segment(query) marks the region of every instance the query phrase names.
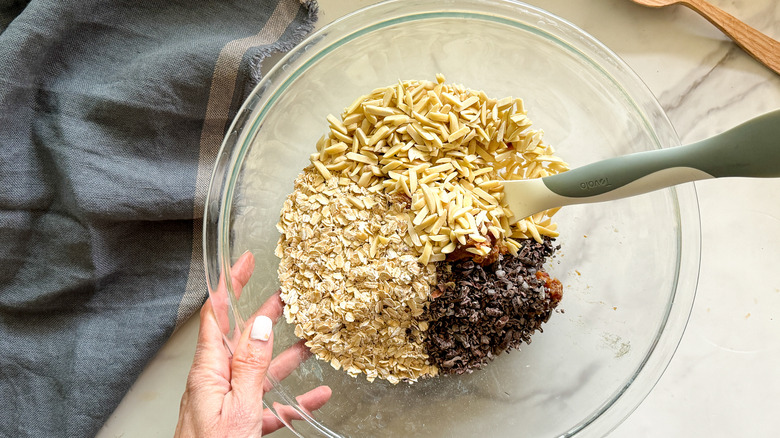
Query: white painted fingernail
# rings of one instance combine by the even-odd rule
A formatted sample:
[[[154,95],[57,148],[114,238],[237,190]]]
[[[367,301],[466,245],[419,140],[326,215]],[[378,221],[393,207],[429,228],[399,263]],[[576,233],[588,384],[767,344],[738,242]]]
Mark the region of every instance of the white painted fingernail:
[[[272,330],[272,323],[271,319],[266,316],[262,315],[255,318],[250,334],[250,338],[254,340],[267,341],[270,337]]]

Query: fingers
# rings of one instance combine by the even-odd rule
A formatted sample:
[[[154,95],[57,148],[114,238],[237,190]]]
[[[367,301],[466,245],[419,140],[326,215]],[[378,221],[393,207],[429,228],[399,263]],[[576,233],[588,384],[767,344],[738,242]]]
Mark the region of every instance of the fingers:
[[[263,303],[255,314],[254,318],[241,335],[233,356],[232,367],[230,402],[240,409],[241,414],[262,425],[262,431],[265,435],[285,426],[284,423],[267,410],[262,409],[262,394],[273,387],[266,376],[272,376],[277,380],[284,379],[312,354],[301,340],[278,355],[274,360],[272,356],[273,336],[272,325],[283,313],[284,304],[280,296],[279,290]],[[254,267],[254,260],[250,253],[245,253],[236,263],[231,272],[234,290],[237,296],[248,281]],[[307,413],[322,407],[331,396],[331,389],[323,385],[297,397],[298,405]],[[277,409],[277,413],[288,422],[302,418],[300,413],[289,406],[280,405]]]
[[[261,315],[268,317],[274,324],[282,314],[284,305],[280,297],[281,292],[277,290],[272,296],[268,298],[252,316],[248,320],[250,321]],[[235,351],[239,342],[241,337],[241,333],[239,329],[234,331],[233,336],[228,341],[231,350]],[[227,318],[227,314],[225,314],[223,318]],[[249,328],[244,328],[245,332]]]
[[[226,402],[230,404],[229,412],[241,417],[241,421],[247,424],[256,425],[258,432],[262,422],[262,415],[263,407],[262,400],[265,377],[272,360],[273,340],[272,321],[267,317],[262,315],[255,318],[246,328],[242,334],[232,360],[231,391],[226,397]]]
[[[230,376],[229,361],[229,353],[224,347],[223,342],[222,333],[212,309],[211,301],[208,299],[202,308],[200,315],[200,324],[197,345],[190,374],[191,379],[187,380],[199,381],[205,378],[209,380],[219,377],[223,382],[227,382]],[[223,394],[228,391],[223,385],[224,390]]]
[[[283,380],[303,362],[311,356],[309,349],[305,345],[304,341],[300,341],[285,350],[272,360],[269,370],[268,375],[272,376],[278,381]],[[264,388],[265,392],[269,391],[273,386],[269,380],[266,380]]]
[[[286,426],[268,409],[265,409],[263,413],[262,424],[262,430],[264,434],[269,434],[278,430]]]
[[[240,297],[243,288],[248,282],[254,269],[255,261],[253,254],[249,250],[239,257],[230,269],[231,283],[235,297]],[[218,286],[211,297],[214,306],[214,310],[218,313],[225,313],[227,306],[227,291],[226,282],[223,274],[221,274]]]
[[[211,396],[222,397],[230,391],[231,370],[230,365],[230,353],[225,349],[223,336],[229,325],[227,311],[227,294],[222,280],[218,289],[205,303],[201,308],[198,341],[192,367],[188,377],[185,399],[191,391],[196,399],[205,399]],[[248,281],[254,268],[254,256],[248,252],[240,257],[231,269],[231,275],[236,293],[240,294],[242,288]]]
[[[271,319],[274,324],[281,315],[283,310],[284,305],[280,297],[280,291],[277,291],[263,303],[257,311],[247,320],[251,321],[258,316],[263,315]],[[233,351],[236,349],[241,337],[241,329],[235,329],[230,339],[226,340],[229,344],[229,348]],[[227,320],[227,315],[226,313],[222,316]],[[246,327],[242,330],[248,330]]]
[[[304,361],[312,355],[302,340],[285,350],[272,360],[268,374],[273,377],[278,381],[283,380]],[[280,297],[280,291],[277,291],[263,303],[255,314],[256,316],[263,315],[267,316],[275,323],[283,312],[284,304]],[[269,391],[273,386],[270,381],[266,380],[264,390]]]
[[[235,296],[239,298],[242,292],[243,288],[248,282],[253,272],[255,265],[254,255],[251,252],[247,251],[240,256],[231,269],[231,281]]]
[[[253,254],[249,250],[239,257],[230,270],[232,288],[236,299],[240,297],[244,286],[248,283],[255,266],[255,260]],[[230,326],[228,314],[228,304],[229,300],[225,278],[221,274],[217,288],[210,293],[211,309],[216,316],[219,328],[226,334],[229,330]]]
[[[300,341],[285,350],[273,359],[269,368],[268,375],[272,376],[278,381],[283,380],[303,362],[311,356],[309,349],[305,345],[304,341]],[[265,409],[263,416],[263,430],[265,434],[270,433],[285,426],[270,410]],[[304,405],[300,405],[309,411],[317,409],[323,405],[330,396],[330,388],[324,387],[328,392],[327,397],[319,403],[310,403],[309,400],[311,391],[303,396]],[[267,378],[264,387],[264,391],[268,393],[274,386]],[[315,391],[321,392],[323,389],[317,388]],[[301,402],[301,397],[299,397],[299,405]]]
[[[303,410],[309,414],[325,405],[332,395],[332,391],[330,387],[322,385],[316,388],[296,398],[296,399]]]
[[[330,388],[326,386],[320,386],[296,398],[299,406],[306,412],[310,414],[314,411],[320,408],[330,399],[332,392]],[[284,422],[280,421],[270,410],[265,409],[263,413],[263,432],[267,434],[277,430],[285,426]],[[304,419],[299,412],[293,408],[287,405],[275,404],[274,407],[277,413],[285,422],[290,423],[294,420]]]
[[[209,345],[213,343],[218,339],[221,344],[221,338],[222,334],[216,319],[211,299],[209,297],[202,307],[200,313],[200,325],[198,337],[198,345],[205,344]]]
[[[265,301],[255,313],[254,316],[260,315],[264,315],[268,317],[275,323],[282,314],[283,312],[284,304],[280,297],[281,291],[277,290],[276,292]]]

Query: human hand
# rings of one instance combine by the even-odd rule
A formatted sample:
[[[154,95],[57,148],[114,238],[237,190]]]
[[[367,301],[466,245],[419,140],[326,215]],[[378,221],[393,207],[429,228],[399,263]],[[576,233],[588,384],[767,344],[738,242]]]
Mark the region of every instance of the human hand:
[[[247,322],[246,327],[239,337],[232,358],[223,343],[223,332],[217,318],[226,317],[226,301],[221,300],[219,292],[213,304],[211,299],[207,300],[200,312],[200,328],[195,356],[182,399],[175,437],[254,437],[270,433],[285,426],[269,409],[263,409],[262,395],[272,387],[267,375],[282,380],[311,355],[303,342],[299,342],[272,359],[273,339],[272,323],[282,314],[283,304],[277,291]],[[232,287],[238,297],[254,270],[254,257],[248,252],[239,258],[231,270]],[[328,386],[320,386],[296,398],[299,406],[308,412],[318,409],[326,403],[332,394]],[[302,418],[296,411],[287,405],[276,409],[284,412],[285,421]]]

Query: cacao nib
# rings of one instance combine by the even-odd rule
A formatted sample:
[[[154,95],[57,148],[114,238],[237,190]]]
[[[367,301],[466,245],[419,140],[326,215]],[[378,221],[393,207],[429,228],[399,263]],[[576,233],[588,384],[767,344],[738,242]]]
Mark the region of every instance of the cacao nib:
[[[441,374],[461,374],[480,369],[504,351],[519,348],[522,343],[530,343],[532,335],[537,331],[543,331],[541,325],[548,320],[552,312],[562,299],[562,287],[558,280],[550,278],[542,269],[543,264],[557,248],[551,239],[545,239],[542,243],[527,239],[516,257],[509,254],[500,254],[492,264],[481,265],[470,259],[441,262],[437,269],[438,284],[437,297],[432,300],[423,318],[429,321],[428,335],[425,344],[428,353],[433,364],[439,367]]]

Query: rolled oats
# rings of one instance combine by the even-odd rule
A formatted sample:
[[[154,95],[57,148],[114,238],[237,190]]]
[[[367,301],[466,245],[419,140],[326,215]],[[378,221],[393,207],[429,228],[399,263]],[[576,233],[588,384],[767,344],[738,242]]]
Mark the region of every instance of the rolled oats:
[[[423,347],[424,332],[428,324],[419,319],[426,308],[431,284],[435,284],[435,265],[423,266],[412,248],[403,242],[407,231],[407,222],[401,206],[387,194],[370,192],[357,184],[341,185],[336,178],[325,179],[314,166],[310,166],[296,179],[294,192],[285,201],[278,227],[282,234],[275,253],[281,260],[278,270],[286,320],[295,326],[295,334],[306,340],[306,344],[317,357],[354,376],[364,372],[369,381],[379,378],[395,383],[404,380],[414,381],[420,377],[436,375],[438,371],[429,361]]]

